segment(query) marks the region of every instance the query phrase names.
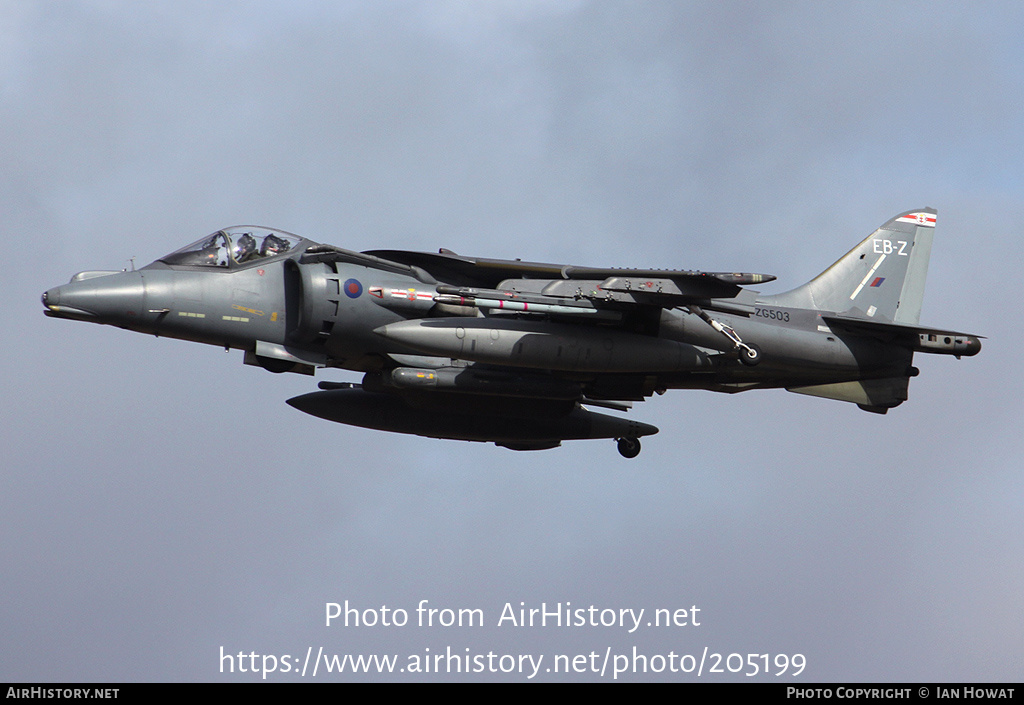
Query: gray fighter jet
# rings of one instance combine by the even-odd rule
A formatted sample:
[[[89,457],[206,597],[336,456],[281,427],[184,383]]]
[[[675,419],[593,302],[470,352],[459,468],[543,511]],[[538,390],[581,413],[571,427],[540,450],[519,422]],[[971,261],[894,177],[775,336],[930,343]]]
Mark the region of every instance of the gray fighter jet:
[[[623,457],[637,456],[641,437],[657,433],[657,427],[587,407],[625,411],[635,402],[670,389],[701,389],[732,393],[770,387],[852,403],[869,412],[883,413],[907,400],[914,352],[972,356],[982,348],[977,336],[918,325],[937,211],[924,207],[895,216],[810,282],[785,293],[766,296],[745,287],[773,280],[771,275],[677,270],[609,269],[461,256],[443,249],[436,253],[391,250],[356,252],[319,244],[279,230],[245,225],[221,230],[135,271],[86,271],[42,295],[46,315],[113,325],[131,330],[243,350],[245,362],[275,372],[313,373],[320,366],[363,372],[362,383],[320,382],[320,390],[287,400],[293,407],[324,419],[362,427],[440,438],[490,442],[516,450],[549,449],[571,439],[614,438]]]

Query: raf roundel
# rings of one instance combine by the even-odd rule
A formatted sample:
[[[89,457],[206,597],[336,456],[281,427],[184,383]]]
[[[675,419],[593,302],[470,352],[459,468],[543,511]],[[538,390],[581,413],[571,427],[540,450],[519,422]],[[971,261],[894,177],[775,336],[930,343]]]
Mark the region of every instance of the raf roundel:
[[[350,298],[356,299],[362,294],[363,290],[362,284],[357,280],[353,278],[345,281],[343,286],[345,294]]]

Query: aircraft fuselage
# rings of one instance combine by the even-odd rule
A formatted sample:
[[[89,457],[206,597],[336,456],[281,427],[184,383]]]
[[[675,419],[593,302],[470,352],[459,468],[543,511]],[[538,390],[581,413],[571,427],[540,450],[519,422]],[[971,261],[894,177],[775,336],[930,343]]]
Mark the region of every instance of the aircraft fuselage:
[[[245,362],[276,372],[314,373],[316,368],[340,368],[364,373],[360,384],[321,383],[321,391],[288,401],[312,415],[348,424],[435,437],[490,441],[516,449],[550,448],[569,438],[620,438],[620,451],[629,458],[639,451],[639,437],[657,432],[655,427],[583,409],[581,404],[619,409],[671,388],[732,392],[771,387],[853,403],[879,414],[905,401],[915,351],[970,356],[981,350],[978,337],[917,326],[935,212],[928,209],[897,216],[810,283],[780,295],[762,296],[741,286],[773,279],[770,275],[662,270],[595,269],[529,262],[465,258],[443,250],[438,254],[389,251],[359,253],[321,245],[284,232],[242,225],[215,233],[136,271],[83,272],[42,295],[46,315],[112,325],[145,333],[245,351]]]

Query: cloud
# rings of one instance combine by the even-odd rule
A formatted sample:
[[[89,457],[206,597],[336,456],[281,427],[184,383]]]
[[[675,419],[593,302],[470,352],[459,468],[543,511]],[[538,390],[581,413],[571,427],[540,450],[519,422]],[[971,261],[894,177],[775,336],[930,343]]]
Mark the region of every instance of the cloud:
[[[8,250],[4,495],[0,500],[4,611],[0,630],[18,645],[0,674],[23,681],[251,679],[219,672],[219,652],[304,653],[309,644],[340,652],[436,653],[445,646],[503,653],[694,652],[805,654],[810,680],[1005,680],[1017,676],[1020,580],[1019,382],[1004,330],[1011,291],[1002,264],[1016,247],[1022,94],[1016,5],[979,13],[951,6],[622,3],[151,3],[0,4],[1,207]],[[533,454],[342,427],[295,413],[283,400],[311,389],[308,377],[264,374],[213,348],[41,317],[38,294],[80,270],[140,265],[226,225],[254,221],[351,248],[455,249],[466,254],[588,264],[765,271],[780,275],[770,292],[805,282],[896,212],[926,204],[941,209],[923,321],[990,335],[979,358],[919,357],[909,402],[884,417],[780,391],[725,395],[679,391],[640,404],[630,414],[661,427],[635,462],[622,461],[608,442],[574,442]],[[703,608],[703,626],[624,633],[608,628],[499,628],[494,624],[506,601],[618,608]],[[490,619],[479,629],[323,628],[323,603],[347,600],[364,607],[480,607]]]

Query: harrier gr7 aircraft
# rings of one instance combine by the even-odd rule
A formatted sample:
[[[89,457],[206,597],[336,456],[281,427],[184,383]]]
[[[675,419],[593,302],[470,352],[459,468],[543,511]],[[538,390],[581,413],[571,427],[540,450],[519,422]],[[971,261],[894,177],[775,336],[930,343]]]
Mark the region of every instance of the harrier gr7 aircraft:
[[[571,439],[614,438],[623,457],[637,456],[641,437],[657,433],[657,427],[618,415],[592,411],[593,406],[625,412],[635,402],[670,389],[703,389],[730,393],[770,387],[852,403],[869,412],[884,413],[907,399],[915,351],[969,357],[982,348],[977,336],[918,325],[937,212],[926,207],[896,215],[809,283],[782,294],[766,296],[744,287],[775,279],[771,275],[678,270],[608,269],[460,256],[443,248],[437,253],[390,250],[355,252],[313,242],[279,230],[245,225],[221,230],[135,271],[84,271],[42,295],[47,316],[102,323],[151,334],[243,350],[245,362],[276,372],[312,373],[320,366],[363,372],[362,383],[320,382],[320,390],[287,400],[293,407],[324,419],[362,427],[439,438],[490,442],[515,450],[546,450]]]

